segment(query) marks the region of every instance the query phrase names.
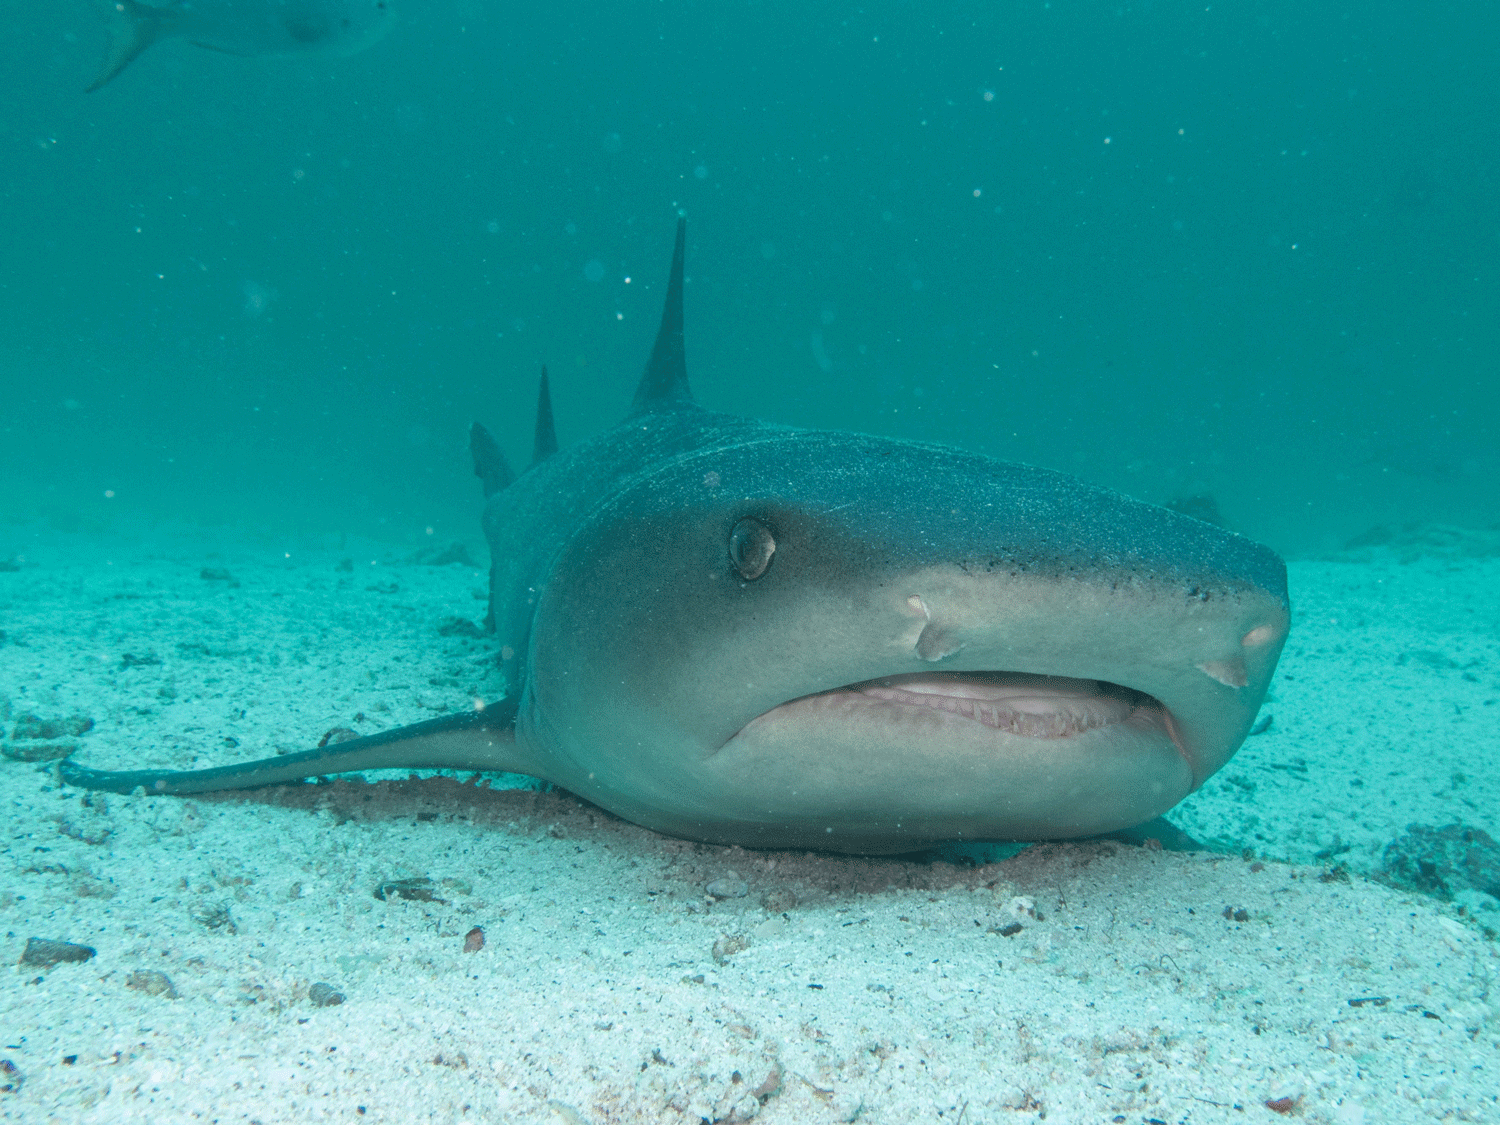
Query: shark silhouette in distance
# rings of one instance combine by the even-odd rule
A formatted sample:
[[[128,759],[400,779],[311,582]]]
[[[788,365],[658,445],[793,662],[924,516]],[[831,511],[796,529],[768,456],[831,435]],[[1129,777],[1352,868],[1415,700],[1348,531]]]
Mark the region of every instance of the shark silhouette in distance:
[[[928,443],[774,426],[702,409],[689,394],[683,339],[684,223],[679,221],[661,328],[628,417],[613,430],[558,452],[544,368],[531,467],[515,478],[491,434],[475,423],[470,445],[486,499],[482,524],[492,552],[489,623],[499,645],[504,698],[486,707],[302,753],[198,771],[95,771],[65,760],[64,782],[122,792],[178,794],[269,785],[317,775],[383,768],[447,768],[513,772],[542,778],[626,819],[666,834],[717,843],[872,854],[908,852],[941,841],[1066,839],[1127,831],[1158,818],[1227,762],[1247,734],[1265,694],[1290,624],[1284,562],[1268,548],[1207,523],[1051,472]]]
[[[396,17],[388,0],[106,0],[96,0],[106,18],[107,42],[105,59],[87,91],[94,92],[113,80],[138,56],[155,43],[178,37],[212,50],[241,56],[352,55],[370,47],[387,33]]]

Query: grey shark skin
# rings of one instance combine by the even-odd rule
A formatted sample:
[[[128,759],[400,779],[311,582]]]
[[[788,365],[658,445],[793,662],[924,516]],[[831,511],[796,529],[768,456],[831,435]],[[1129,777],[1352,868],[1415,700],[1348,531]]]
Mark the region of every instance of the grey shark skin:
[[[514,480],[488,431],[473,428],[474,463],[488,497],[482,523],[492,551],[491,622],[501,647],[505,700],[468,716],[440,719],[304,754],[206,771],[103,773],[64,763],[63,779],[92,787],[174,793],[269,784],[317,774],[390,766],[507,770],[542,777],[633,822],[672,835],[719,843],[877,854],[908,851],[937,841],[1070,839],[1121,830],[1161,815],[1222,766],[1243,741],[1266,691],[1290,622],[1283,562],[1268,549],[1217,527],[1050,472],[930,444],[773,426],[702,410],[688,394],[681,321],[683,231],[680,223],[662,328],[630,416],[611,431],[557,454],[544,370],[533,466]]]

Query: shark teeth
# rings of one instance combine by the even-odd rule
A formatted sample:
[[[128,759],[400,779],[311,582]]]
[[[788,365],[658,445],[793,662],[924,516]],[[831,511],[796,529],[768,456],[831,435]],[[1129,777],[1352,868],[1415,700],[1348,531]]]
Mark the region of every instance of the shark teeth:
[[[1136,708],[1136,703],[1120,690],[1101,687],[1097,682],[1026,677],[1036,683],[1015,683],[998,676],[954,676],[951,680],[928,676],[915,677],[902,687],[903,677],[867,682],[854,689],[872,699],[956,714],[1013,735],[1041,739],[1067,738],[1127,720]]]

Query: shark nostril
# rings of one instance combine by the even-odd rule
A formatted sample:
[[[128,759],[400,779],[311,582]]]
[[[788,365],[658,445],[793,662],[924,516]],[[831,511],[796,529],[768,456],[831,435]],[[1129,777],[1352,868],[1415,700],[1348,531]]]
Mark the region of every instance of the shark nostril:
[[[1242,688],[1248,685],[1248,675],[1244,660],[1237,657],[1229,660],[1205,661],[1198,664],[1197,668],[1210,678],[1227,687]]]
[[[959,639],[956,631],[930,620],[917,639],[914,652],[922,660],[934,664],[955,655],[965,647],[965,642]]]
[[[1255,628],[1246,633],[1240,640],[1243,647],[1256,647],[1267,643],[1275,636],[1276,630],[1272,625],[1267,624]]]

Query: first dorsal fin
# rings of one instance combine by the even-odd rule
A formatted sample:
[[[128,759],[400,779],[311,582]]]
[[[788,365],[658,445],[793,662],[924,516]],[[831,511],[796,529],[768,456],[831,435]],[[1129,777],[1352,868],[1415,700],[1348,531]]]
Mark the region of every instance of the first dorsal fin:
[[[558,448],[551,403],[547,368],[543,364],[540,379],[534,437],[532,465],[538,464],[556,452]]]
[[[507,460],[493,435],[479,421],[471,425],[470,445],[475,475],[481,479],[484,497],[488,498],[508,487],[514,477]]]
[[[693,405],[685,363],[683,324],[683,290],[685,219],[678,218],[675,247],[661,322],[650,359],[634,396],[632,413],[675,408]]]

